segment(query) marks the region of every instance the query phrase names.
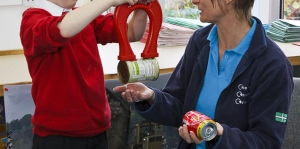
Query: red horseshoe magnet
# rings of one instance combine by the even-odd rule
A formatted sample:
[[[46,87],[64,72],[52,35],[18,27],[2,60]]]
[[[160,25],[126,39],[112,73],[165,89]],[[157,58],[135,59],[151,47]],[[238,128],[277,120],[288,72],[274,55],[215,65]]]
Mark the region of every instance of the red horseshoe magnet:
[[[162,11],[159,3],[157,0],[152,2],[145,5],[146,4],[137,4],[130,6],[127,4],[125,4],[117,6],[114,12],[114,19],[115,27],[119,42],[119,54],[118,59],[121,61],[129,61],[136,60],[136,56],[135,56],[129,43],[129,41],[127,33],[127,21],[128,17],[131,13],[133,11],[137,9],[143,9],[147,14],[150,20],[148,37],[143,51],[140,56],[146,59],[147,58],[151,58],[158,57],[157,48],[157,43],[158,37],[162,22]]]

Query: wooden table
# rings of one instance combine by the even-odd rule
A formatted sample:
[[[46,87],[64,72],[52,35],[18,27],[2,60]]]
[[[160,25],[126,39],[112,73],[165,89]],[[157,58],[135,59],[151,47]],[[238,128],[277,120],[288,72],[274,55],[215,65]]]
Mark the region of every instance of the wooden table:
[[[283,51],[290,61],[293,66],[297,66],[300,65],[300,46],[297,46],[290,43],[284,43],[276,42],[276,43]]]

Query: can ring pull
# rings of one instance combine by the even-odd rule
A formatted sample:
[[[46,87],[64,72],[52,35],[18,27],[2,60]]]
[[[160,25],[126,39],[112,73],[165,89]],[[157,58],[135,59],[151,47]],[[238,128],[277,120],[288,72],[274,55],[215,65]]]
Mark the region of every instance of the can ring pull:
[[[157,48],[157,41],[162,22],[162,11],[159,2],[156,0],[152,2],[147,4],[137,4],[130,6],[128,4],[124,4],[117,6],[114,12],[114,19],[115,27],[119,42],[119,54],[118,59],[121,61],[129,61],[136,60],[136,56],[135,56],[129,43],[130,43],[128,38],[127,31],[127,19],[131,12],[137,9],[143,9],[147,14],[150,20],[148,37],[143,52],[141,53],[141,57],[146,58],[151,58],[158,57]]]

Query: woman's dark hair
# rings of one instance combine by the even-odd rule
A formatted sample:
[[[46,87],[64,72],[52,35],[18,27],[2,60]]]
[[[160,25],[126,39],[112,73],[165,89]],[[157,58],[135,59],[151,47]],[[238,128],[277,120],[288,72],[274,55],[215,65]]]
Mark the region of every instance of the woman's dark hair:
[[[237,18],[241,20],[242,21],[246,21],[250,24],[249,25],[253,24],[251,22],[252,13],[251,13],[254,3],[255,0],[233,0],[233,3]],[[219,5],[220,6],[224,6],[226,2],[226,0],[212,0],[210,1],[214,4],[215,1],[217,1]],[[221,7],[222,11],[224,11],[223,7]],[[221,3],[222,2],[224,3]]]

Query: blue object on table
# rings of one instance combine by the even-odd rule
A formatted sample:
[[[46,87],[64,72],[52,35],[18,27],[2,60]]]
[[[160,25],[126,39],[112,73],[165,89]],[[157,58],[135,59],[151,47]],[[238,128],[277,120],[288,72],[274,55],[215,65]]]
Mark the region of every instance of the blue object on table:
[[[263,24],[263,26],[266,32],[269,28],[269,24]]]

